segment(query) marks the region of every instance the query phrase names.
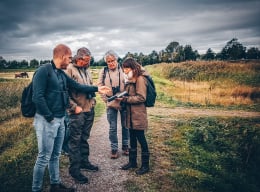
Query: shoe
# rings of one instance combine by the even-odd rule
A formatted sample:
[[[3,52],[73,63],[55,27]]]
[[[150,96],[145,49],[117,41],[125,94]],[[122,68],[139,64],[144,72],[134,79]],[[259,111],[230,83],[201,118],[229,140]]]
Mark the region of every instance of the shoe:
[[[88,178],[83,175],[80,173],[78,174],[70,174],[72,178],[73,177],[75,180],[75,181],[81,184],[84,184],[88,183]]]
[[[142,175],[149,172],[149,166],[143,166],[135,172],[137,175]]]
[[[82,165],[81,165],[80,169],[90,171],[91,172],[95,172],[99,170],[98,166],[93,165],[90,163]]]
[[[122,154],[126,156],[130,155],[129,154],[129,149],[127,145],[123,145],[122,149],[123,151],[123,153]]]
[[[126,164],[121,167],[122,170],[128,170],[132,168],[137,168],[137,164],[135,163],[130,163],[130,162]]]
[[[128,156],[129,154],[129,150],[128,149],[124,149],[123,151],[123,155]]]
[[[73,188],[68,188],[62,184],[61,183],[59,184],[51,184],[50,191],[51,192],[75,192],[75,189]]]
[[[116,150],[112,150],[111,155],[111,159],[116,159],[120,156],[118,156],[118,151]]]

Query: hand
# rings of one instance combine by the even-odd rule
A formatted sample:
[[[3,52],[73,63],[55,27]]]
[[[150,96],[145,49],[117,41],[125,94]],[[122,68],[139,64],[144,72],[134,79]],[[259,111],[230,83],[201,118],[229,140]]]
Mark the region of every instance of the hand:
[[[102,94],[106,94],[111,91],[111,88],[110,88],[106,86],[99,86],[98,88],[98,92]]]
[[[80,106],[76,106],[74,113],[77,114],[81,113],[82,112],[82,108]]]

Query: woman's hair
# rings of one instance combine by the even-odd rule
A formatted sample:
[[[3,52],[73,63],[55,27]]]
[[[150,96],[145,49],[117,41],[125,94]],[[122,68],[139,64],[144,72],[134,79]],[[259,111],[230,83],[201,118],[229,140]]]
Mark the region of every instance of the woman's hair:
[[[142,73],[142,68],[140,64],[135,60],[132,58],[126,58],[122,63],[122,68],[131,68],[133,71],[133,73],[135,77],[140,76],[143,72]]]
[[[118,55],[112,50],[110,50],[106,52],[104,56],[104,60],[106,63],[106,57],[108,56],[112,56],[117,60],[118,59]]]

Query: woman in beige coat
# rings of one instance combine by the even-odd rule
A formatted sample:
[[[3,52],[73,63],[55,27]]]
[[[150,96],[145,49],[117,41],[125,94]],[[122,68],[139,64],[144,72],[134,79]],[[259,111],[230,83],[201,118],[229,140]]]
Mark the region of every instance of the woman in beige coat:
[[[146,107],[144,103],[146,99],[147,86],[147,82],[144,76],[147,75],[140,65],[132,58],[128,58],[122,63],[122,67],[125,75],[125,89],[129,95],[121,99],[126,105],[127,112],[126,113],[126,126],[129,130],[130,136],[130,145],[129,162],[125,165],[121,167],[123,170],[127,170],[131,168],[137,168],[137,140],[140,144],[141,148],[141,155],[142,163],[141,168],[136,171],[136,174],[141,175],[149,172],[149,150],[145,135],[145,130],[147,130],[148,126],[147,112]]]

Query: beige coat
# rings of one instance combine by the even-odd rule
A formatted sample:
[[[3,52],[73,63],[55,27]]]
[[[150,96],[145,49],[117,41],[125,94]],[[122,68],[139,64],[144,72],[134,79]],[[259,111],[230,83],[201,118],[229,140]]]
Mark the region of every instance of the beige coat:
[[[120,92],[123,92],[124,90],[124,74],[121,67],[118,68],[118,67],[114,70],[112,70],[106,67],[106,69],[104,72],[104,68],[101,69],[99,75],[98,82],[98,86],[102,86],[104,85],[110,87],[110,88],[120,86]],[[101,95],[102,98],[105,103],[106,103],[107,107],[110,107],[121,110],[120,101],[115,100],[110,102],[107,102],[107,98],[113,96],[113,93],[111,92],[105,95]],[[104,73],[105,71],[105,75]]]
[[[146,130],[148,127],[147,111],[144,103],[146,98],[147,86],[147,81],[145,77],[141,75],[137,78],[135,82],[128,82],[126,85],[125,89],[128,93],[129,95],[126,101],[127,114],[126,121],[126,127],[128,128],[132,128],[138,130]]]
[[[76,107],[76,106],[80,106],[83,110],[83,112],[88,112],[95,106],[96,102],[95,98],[88,99],[86,93],[76,92],[78,91],[74,90],[71,93],[70,104],[69,113],[73,113]],[[69,65],[65,71],[66,74],[70,77],[76,81],[81,84],[90,85],[94,84],[93,83],[91,74],[88,69],[84,68],[79,68],[72,64],[69,64]]]

